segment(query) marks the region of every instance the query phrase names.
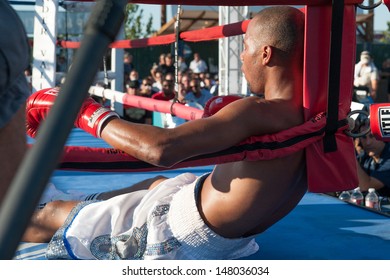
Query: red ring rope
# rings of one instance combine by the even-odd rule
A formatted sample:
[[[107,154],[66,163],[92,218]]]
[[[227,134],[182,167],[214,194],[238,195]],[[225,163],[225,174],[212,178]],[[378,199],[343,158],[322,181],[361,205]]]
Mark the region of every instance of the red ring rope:
[[[178,117],[187,120],[192,120],[201,118],[203,114],[203,110],[187,106],[183,104],[177,103],[173,103],[169,101],[158,100],[146,97],[125,94],[123,93],[108,89],[105,89],[101,87],[91,86],[88,92],[93,95],[103,97],[109,99],[127,106],[134,107],[146,110],[157,112],[173,114]]]
[[[225,25],[221,26],[212,27],[199,30],[187,31],[180,33],[180,39],[184,41],[195,42],[206,41],[244,34],[246,30],[250,20],[247,20],[239,22]],[[110,44],[110,48],[141,48],[151,46],[163,45],[168,44],[175,42],[175,34],[167,34],[169,35],[164,35],[147,38],[130,40],[119,40]],[[58,41],[57,45],[64,48],[79,48],[81,42],[65,41]]]

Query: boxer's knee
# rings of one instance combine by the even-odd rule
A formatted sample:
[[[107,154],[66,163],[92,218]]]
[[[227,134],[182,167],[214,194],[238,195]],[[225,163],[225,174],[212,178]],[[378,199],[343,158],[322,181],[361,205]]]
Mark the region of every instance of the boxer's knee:
[[[167,177],[160,175],[157,176],[153,178],[151,178],[151,181],[149,189],[150,190],[154,188],[162,182],[166,180],[167,179],[168,179]]]
[[[72,208],[78,203],[74,201],[53,201],[46,204],[44,208],[35,212],[32,217],[30,224],[27,229],[22,239],[23,241],[34,242],[47,242],[51,239],[54,234],[64,223]]]

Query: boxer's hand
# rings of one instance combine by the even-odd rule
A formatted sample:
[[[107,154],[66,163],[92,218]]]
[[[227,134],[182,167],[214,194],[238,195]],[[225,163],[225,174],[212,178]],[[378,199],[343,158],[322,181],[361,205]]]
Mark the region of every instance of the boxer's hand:
[[[104,107],[100,104],[90,97],[88,97],[84,102],[77,117],[75,121],[75,126],[82,129],[96,137],[100,138],[103,125],[108,120],[112,118],[120,118],[116,112],[112,111],[108,108]]]
[[[33,94],[28,98],[26,108],[26,126],[28,135],[34,138],[36,135],[41,122],[46,119],[48,113],[54,103],[59,91],[59,88],[50,88],[41,90]],[[102,126],[107,120],[113,117],[120,118],[117,114],[109,109],[104,107],[95,101],[89,96],[84,102],[75,121],[75,126],[82,129],[96,137],[100,137],[100,134]]]
[[[27,134],[31,137],[35,138],[40,124],[46,117],[57,96],[58,92],[58,88],[54,88],[50,89],[44,89],[34,93],[27,99],[26,108],[26,126]]]
[[[235,95],[227,95],[225,96],[216,96],[209,99],[206,103],[204,107],[204,112],[202,116],[202,118],[206,118],[211,116],[215,114],[221,109],[227,105],[237,100],[242,99],[242,97]]]

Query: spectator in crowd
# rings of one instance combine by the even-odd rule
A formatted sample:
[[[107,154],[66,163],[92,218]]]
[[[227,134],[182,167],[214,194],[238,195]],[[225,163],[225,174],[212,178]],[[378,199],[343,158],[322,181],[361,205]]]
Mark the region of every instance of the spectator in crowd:
[[[154,81],[152,85],[152,94],[159,92],[162,90],[162,82],[164,77],[163,76],[162,72],[158,71],[156,71],[154,75]]]
[[[375,102],[378,86],[379,77],[379,73],[377,68],[372,60],[370,53],[367,51],[363,51],[360,56],[360,61],[355,65],[354,76],[354,83],[356,98],[358,102],[365,103],[370,103]]]
[[[200,85],[200,81],[197,79],[191,79],[189,86],[190,86],[191,91],[187,93],[186,98],[187,101],[190,101],[195,102],[199,104],[203,107],[204,107],[207,101],[213,96],[210,92],[210,91],[204,88],[202,89]]]
[[[175,82],[175,77],[174,73],[169,72],[165,74],[163,78],[164,80],[168,80],[174,82]]]
[[[357,139],[356,146],[358,164],[357,165],[358,170],[359,186],[362,191],[365,192],[370,188],[375,188],[380,195],[390,197],[390,142],[385,142],[378,140],[370,133]],[[369,123],[365,123],[360,127],[360,131],[364,131],[369,129]]]
[[[207,90],[211,91],[212,86],[216,83],[215,82],[210,73],[205,73],[203,76],[203,88],[207,89]]]
[[[165,58],[166,54],[165,53],[161,53],[163,54],[160,54],[158,64],[158,66],[164,65],[166,61],[165,62]]]
[[[218,90],[219,88],[219,79],[218,75],[215,75],[213,80],[214,82],[210,89],[210,93],[214,96],[218,96],[219,92]]]
[[[142,81],[140,88],[140,96],[146,97],[150,98],[152,95],[153,94],[152,89],[152,82],[153,80],[151,76],[145,77]],[[150,110],[145,110],[145,116],[144,123],[147,124],[152,124],[153,116],[153,112],[149,111]]]
[[[161,53],[159,57],[158,63],[154,63],[150,71],[150,73],[154,80],[157,81],[159,77],[155,76],[158,74],[156,73],[160,73],[162,78],[163,75],[162,68],[165,67],[165,58],[166,54],[165,53]],[[160,88],[159,90],[161,90]]]
[[[150,75],[153,79],[154,82],[156,79],[156,74],[158,66],[155,62],[150,70]]]
[[[201,73],[197,73],[195,77],[199,80],[200,86],[202,89],[205,88],[206,88],[205,80],[206,74],[205,72],[199,72]]]
[[[128,52],[125,52],[124,55],[123,59],[124,73],[124,81],[123,81],[126,88],[126,85],[129,80],[129,77],[130,73],[134,68],[133,60],[133,56]]]
[[[152,95],[152,99],[161,100],[167,101],[172,99],[175,98],[174,83],[174,81],[168,80],[163,80],[162,85],[162,91],[156,93]]]
[[[174,81],[172,80],[166,80],[164,79],[162,83],[162,90],[152,95],[152,99],[166,101],[172,100],[175,98]],[[161,123],[162,127],[166,127],[168,126],[167,121],[167,117],[170,117],[170,114],[166,113],[161,113]]]
[[[190,84],[190,79],[191,79],[189,74],[187,73],[182,73],[181,77],[179,81],[180,84],[182,84],[183,88],[185,91],[187,93],[191,91]]]
[[[27,149],[27,144],[25,120],[25,102],[30,93],[30,89],[25,76],[25,70],[29,68],[30,56],[30,50],[26,33],[23,25],[18,15],[13,9],[7,1],[0,1],[0,106],[0,154],[2,158],[0,162],[0,206],[4,199]]]
[[[147,97],[151,97],[152,95],[152,81],[151,77],[145,77],[144,79],[143,77],[140,87],[140,96]]]
[[[186,62],[184,57],[183,56],[179,56],[178,59],[178,69],[180,73],[181,73],[185,72],[188,68],[188,66]]]
[[[164,56],[164,63],[159,65],[158,64],[157,71],[160,71],[163,75],[164,76],[168,74],[168,73],[173,74],[175,73],[175,68],[173,58],[171,54],[169,53]]]
[[[130,73],[129,76],[129,80],[126,84],[126,92],[130,94],[137,95],[139,95],[140,83],[141,85],[139,78],[139,74],[137,70],[133,69]]]
[[[134,68],[133,59],[133,55],[128,52],[125,52],[124,55],[123,63],[124,65],[124,74],[128,76],[130,73]]]
[[[195,52],[193,56],[193,60],[190,63],[189,67],[192,71],[194,74],[204,73],[208,71],[208,67],[205,61],[200,57],[199,53]]]
[[[146,110],[139,108],[124,105],[124,114],[123,119],[133,122],[138,123],[148,123],[148,125],[151,121],[150,113]],[[139,75],[138,71],[134,69],[130,72],[128,84],[127,82],[126,86],[126,92],[130,95],[141,96],[141,86],[142,82],[140,82]],[[145,91],[143,91],[143,94],[146,94]],[[144,86],[143,89],[144,90],[145,90]]]

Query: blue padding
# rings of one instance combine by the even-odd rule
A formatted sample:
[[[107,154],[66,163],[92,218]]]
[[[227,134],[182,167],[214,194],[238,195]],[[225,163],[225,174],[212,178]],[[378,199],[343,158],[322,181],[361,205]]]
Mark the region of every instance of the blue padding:
[[[290,260],[341,260],[390,259],[390,218],[341,201],[335,198],[320,194],[307,193],[297,207],[286,217],[256,239],[260,245],[260,251],[247,259]]]

